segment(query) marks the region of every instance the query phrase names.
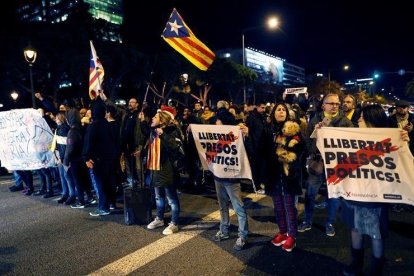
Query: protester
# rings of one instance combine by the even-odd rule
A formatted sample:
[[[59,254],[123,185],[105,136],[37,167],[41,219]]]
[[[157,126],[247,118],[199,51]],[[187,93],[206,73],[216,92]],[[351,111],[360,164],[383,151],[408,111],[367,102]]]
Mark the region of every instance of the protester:
[[[152,119],[151,126],[151,131],[149,140],[147,144],[147,167],[149,174],[149,180],[150,184],[155,190],[157,213],[156,217],[151,223],[147,225],[147,229],[154,229],[164,226],[164,216],[166,204],[166,198],[171,208],[172,215],[170,224],[161,232],[165,235],[169,235],[178,232],[178,222],[180,211],[180,206],[174,174],[173,162],[174,156],[178,154],[179,146],[176,139],[180,134],[177,134],[178,128],[173,122],[175,116],[169,111],[160,109]]]
[[[90,212],[90,216],[102,216],[110,214],[110,198],[113,198],[116,175],[113,170],[115,168],[116,152],[116,141],[112,134],[109,122],[105,119],[106,107],[103,101],[98,97],[92,104],[92,123],[87,129],[84,140],[82,155],[84,161],[90,173],[92,179],[92,183],[96,184],[95,188],[98,195],[98,207],[95,212]]]
[[[295,122],[288,120],[288,108],[284,103],[280,103],[275,106],[271,112],[272,121],[270,126],[265,128],[264,134],[265,160],[266,167],[265,174],[265,188],[266,194],[270,195],[273,201],[274,207],[274,211],[279,229],[279,233],[271,241],[274,246],[282,246],[282,249],[288,252],[292,251],[296,244],[297,228],[297,211],[295,203],[295,196],[302,194],[302,188],[301,155],[305,145],[300,133],[300,126]]]
[[[363,271],[364,256],[363,235],[368,235],[371,239],[371,248],[372,252],[371,261],[371,265],[369,275],[382,275],[383,267],[385,261],[384,256],[384,240],[388,234],[388,217],[387,204],[383,203],[350,201],[346,201],[347,207],[343,209],[343,216],[346,223],[351,230],[351,239],[352,243],[351,250],[352,262],[343,272],[344,275],[360,275]],[[359,128],[384,128],[388,127],[386,113],[380,105],[368,105],[363,108],[358,122]],[[407,130],[401,130],[401,136],[404,141],[409,142]]]
[[[322,112],[313,117],[308,126],[306,141],[309,154],[310,154],[310,159],[318,161],[321,159],[320,153],[316,146],[316,140],[311,134],[318,128],[322,126],[337,127],[353,127],[352,122],[343,115],[339,108],[341,104],[337,94],[327,94],[322,101]],[[308,182],[307,180],[308,185],[305,196],[305,214],[303,222],[298,227],[298,232],[304,232],[312,229],[312,221],[315,204],[315,199],[321,186],[325,181],[326,178],[323,169],[321,172],[316,174],[315,172],[309,170]],[[340,204],[340,200],[335,198],[331,198],[326,201],[328,202],[327,209],[327,217],[325,225],[325,232],[327,236],[335,236],[335,231],[334,224],[336,220],[336,214]]]
[[[360,114],[359,110],[356,109],[356,105],[357,105],[356,99],[353,95],[349,94],[347,95],[345,95],[343,99],[342,109],[344,113],[345,116],[353,123],[355,127],[358,127],[358,122],[360,115]]]
[[[236,250],[240,250],[244,249],[247,243],[248,229],[248,224],[247,213],[241,198],[241,186],[239,180],[234,180],[228,179],[224,180],[214,179],[216,192],[220,208],[220,229],[214,237],[214,240],[218,242],[230,238],[229,233],[230,222],[229,209],[230,201],[238,218],[238,238],[233,248]],[[235,117],[223,106],[216,112],[216,125],[236,125]],[[248,136],[248,128],[244,125],[239,125],[244,138]]]

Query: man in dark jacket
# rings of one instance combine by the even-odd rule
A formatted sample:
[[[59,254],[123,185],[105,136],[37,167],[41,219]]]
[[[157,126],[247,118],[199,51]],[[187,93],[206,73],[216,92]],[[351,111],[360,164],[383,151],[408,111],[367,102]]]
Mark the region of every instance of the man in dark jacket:
[[[109,199],[114,193],[113,189],[115,180],[115,175],[112,170],[115,166],[116,153],[115,140],[111,134],[109,122],[105,119],[106,107],[105,105],[99,98],[92,103],[92,124],[87,129],[83,146],[83,151],[82,153],[83,159],[90,171],[92,182],[96,185],[96,189],[98,194],[98,209],[94,212],[89,213],[92,216],[97,216],[108,215],[110,212]]]
[[[354,127],[353,123],[340,112],[339,108],[341,104],[338,94],[327,94],[322,101],[322,112],[314,116],[308,125],[306,141],[310,158],[320,160],[321,157],[316,145],[316,139],[312,138],[311,137],[316,128],[323,126],[336,127]],[[325,174],[323,172],[320,174],[316,174],[309,170],[308,181],[308,185],[305,196],[305,216],[302,224],[298,226],[298,232],[303,232],[312,229],[312,220],[315,204],[315,199],[321,186],[326,180]],[[325,227],[326,235],[329,236],[335,236],[335,231],[334,224],[336,220],[336,213],[340,205],[340,199],[332,198],[327,200],[328,204],[327,209],[328,214]]]

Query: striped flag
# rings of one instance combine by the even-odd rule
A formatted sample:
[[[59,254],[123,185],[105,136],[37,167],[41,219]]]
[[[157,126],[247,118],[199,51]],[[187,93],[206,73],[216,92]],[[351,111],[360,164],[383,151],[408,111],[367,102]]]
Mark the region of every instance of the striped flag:
[[[104,78],[104,69],[98,57],[97,57],[95,49],[92,41],[90,41],[91,51],[90,59],[89,86],[89,95],[91,99],[94,99],[97,95],[99,90],[104,90],[102,89],[102,85]]]
[[[157,132],[156,129],[153,129],[150,134],[150,142],[147,159],[147,169],[152,170],[160,170],[160,153],[161,149],[160,145],[161,141]]]
[[[185,23],[182,18],[178,13],[175,7],[169,19],[163,32],[162,37],[166,42],[198,68],[201,70],[206,71],[213,62],[215,57],[215,55],[205,44],[198,40],[189,28]]]

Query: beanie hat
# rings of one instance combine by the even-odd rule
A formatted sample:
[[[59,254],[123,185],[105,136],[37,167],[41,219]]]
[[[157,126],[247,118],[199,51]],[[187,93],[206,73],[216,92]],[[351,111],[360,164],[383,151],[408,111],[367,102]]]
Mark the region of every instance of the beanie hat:
[[[159,110],[157,111],[162,112],[164,112],[168,114],[172,119],[173,120],[175,119],[176,111],[173,107],[165,106],[164,106]]]

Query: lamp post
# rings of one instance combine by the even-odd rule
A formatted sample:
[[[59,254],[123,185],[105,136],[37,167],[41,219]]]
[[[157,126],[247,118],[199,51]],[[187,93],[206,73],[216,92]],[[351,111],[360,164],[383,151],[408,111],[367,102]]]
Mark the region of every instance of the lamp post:
[[[245,33],[252,30],[258,29],[264,27],[262,26],[256,26],[254,27],[244,28],[242,31],[242,59],[243,67],[246,68],[246,61],[245,42]],[[277,17],[273,16],[269,18],[268,18],[266,22],[267,28],[272,29],[276,29],[279,25],[279,21]],[[243,78],[243,100],[245,104],[246,102],[246,87],[245,78]]]
[[[30,84],[31,86],[32,103],[32,107],[35,108],[36,108],[35,100],[35,96],[34,89],[32,71],[32,67],[35,61],[36,61],[37,53],[31,46],[28,46],[24,51],[24,56],[29,65]]]

